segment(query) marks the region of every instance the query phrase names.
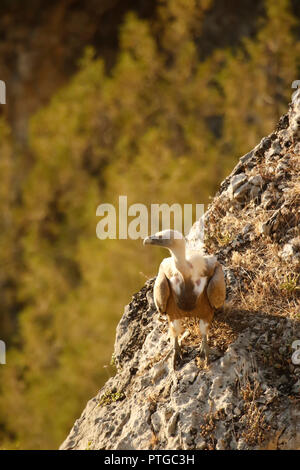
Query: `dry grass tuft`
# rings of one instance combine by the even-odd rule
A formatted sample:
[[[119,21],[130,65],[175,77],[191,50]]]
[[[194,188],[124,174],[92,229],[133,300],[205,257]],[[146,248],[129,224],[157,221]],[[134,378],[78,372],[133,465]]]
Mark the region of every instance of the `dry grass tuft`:
[[[242,436],[246,442],[248,444],[252,446],[259,445],[264,441],[266,434],[270,431],[271,427],[266,424],[264,415],[262,411],[258,408],[257,400],[260,396],[262,392],[260,385],[256,380],[252,386],[249,379],[246,384],[241,388],[241,394],[243,398],[244,402],[244,414],[241,419],[244,423],[244,427],[245,431],[242,432]]]
[[[224,410],[218,410],[214,412],[211,411],[208,413],[204,415],[204,422],[200,427],[200,433],[202,437],[206,440],[208,450],[213,450],[215,449],[215,445],[216,443],[214,437],[214,432],[218,421],[220,420],[224,420],[226,417]]]

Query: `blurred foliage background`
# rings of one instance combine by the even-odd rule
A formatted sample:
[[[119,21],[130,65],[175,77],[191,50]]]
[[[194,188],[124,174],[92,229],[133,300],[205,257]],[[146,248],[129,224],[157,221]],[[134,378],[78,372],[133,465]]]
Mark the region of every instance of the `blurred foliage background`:
[[[164,0],[156,3],[155,14],[151,19],[141,18],[128,7],[119,30],[119,41],[114,64],[108,69],[104,61],[91,47],[87,47],[76,71],[64,86],[59,88],[48,103],[32,114],[26,146],[17,141],[8,119],[3,115],[0,120],[0,334],[8,346],[7,364],[0,369],[0,448],[45,449],[58,447],[85,405],[114,371],[110,364],[116,325],[132,294],[141,287],[146,279],[154,275],[162,253],[145,249],[140,240],[99,240],[96,236],[96,208],[102,201],[118,205],[118,195],[127,195],[129,204],[136,203],[207,203],[224,177],[229,173],[239,157],[255,146],[263,136],[272,131],[280,115],[285,112],[290,98],[292,81],[300,77],[299,21],[290,0],[263,0],[261,14],[255,21],[254,34],[241,36],[235,45],[222,44],[222,26],[218,47],[208,48],[203,36],[214,0]]]

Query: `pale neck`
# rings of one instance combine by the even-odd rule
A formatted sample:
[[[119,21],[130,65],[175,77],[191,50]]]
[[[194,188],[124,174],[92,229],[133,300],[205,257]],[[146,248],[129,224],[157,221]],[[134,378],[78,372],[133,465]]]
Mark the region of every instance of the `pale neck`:
[[[189,269],[188,263],[186,259],[186,251],[185,244],[183,244],[171,250],[170,249],[176,267],[183,275],[187,274]]]

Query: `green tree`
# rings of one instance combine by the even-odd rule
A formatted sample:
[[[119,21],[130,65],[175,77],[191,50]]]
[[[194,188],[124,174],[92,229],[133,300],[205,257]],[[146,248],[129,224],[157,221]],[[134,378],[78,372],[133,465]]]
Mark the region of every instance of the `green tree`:
[[[255,39],[244,38],[243,46],[237,51],[227,53],[226,65],[220,77],[220,83],[224,93],[224,143],[229,145],[230,153],[240,154],[245,153],[255,146],[261,138],[269,133],[274,127],[279,118],[286,110],[291,94],[291,84],[298,76],[300,60],[300,46],[295,33],[296,29],[299,25],[292,13],[289,0],[265,0],[266,18],[260,21],[260,28]]]
[[[211,1],[166,0],[159,5],[156,21],[152,24],[131,14],[127,16],[120,32],[120,50],[115,67],[108,74],[101,59],[96,59],[91,49],[87,50],[76,73],[68,85],[61,89],[46,107],[33,116],[30,134],[30,157],[25,163],[13,148],[7,126],[0,121],[0,170],[2,183],[0,187],[0,260],[5,269],[0,273],[1,305],[0,325],[11,340],[8,356],[9,367],[1,368],[0,424],[2,447],[14,447],[19,442],[21,448],[56,448],[63,439],[88,399],[96,393],[113,369],[109,366],[116,325],[133,292],[139,289],[147,278],[153,276],[164,253],[143,248],[141,240],[99,240],[96,236],[96,207],[105,201],[118,206],[118,195],[127,195],[129,204],[140,202],[150,208],[151,203],[206,203],[241,154],[251,149],[259,139],[271,131],[278,116],[286,109],[291,83],[298,75],[299,48],[295,43],[295,23],[288,1],[266,0],[266,16],[254,39],[245,39],[238,50],[216,50],[204,60],[198,52],[202,26]]]

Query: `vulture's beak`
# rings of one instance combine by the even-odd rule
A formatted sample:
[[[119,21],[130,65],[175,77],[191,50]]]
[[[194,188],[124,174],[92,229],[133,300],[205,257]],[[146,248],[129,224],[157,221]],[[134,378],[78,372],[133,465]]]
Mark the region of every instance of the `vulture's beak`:
[[[146,237],[143,242],[144,245],[155,245],[163,247],[165,247],[169,246],[170,242],[170,239],[160,236],[152,235],[153,236]]]

